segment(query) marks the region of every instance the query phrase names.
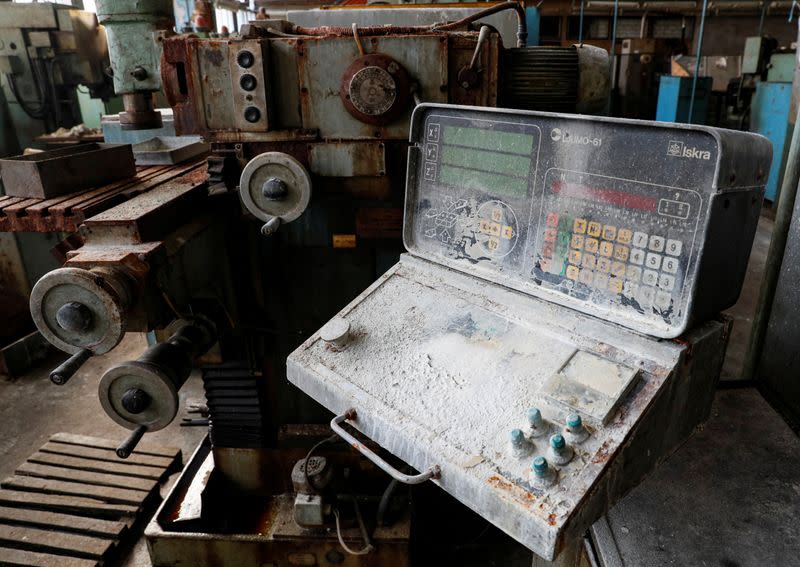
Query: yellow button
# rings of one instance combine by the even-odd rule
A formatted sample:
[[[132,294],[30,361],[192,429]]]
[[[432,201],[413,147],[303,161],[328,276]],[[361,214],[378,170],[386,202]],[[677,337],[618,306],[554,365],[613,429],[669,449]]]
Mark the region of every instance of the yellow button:
[[[621,293],[623,288],[623,281],[618,278],[611,278],[608,285],[608,289],[614,293]]]
[[[566,270],[566,277],[572,280],[577,280],[579,276],[579,272],[580,272],[579,268],[569,265]]]
[[[594,269],[596,265],[596,256],[589,254],[583,254],[582,262],[582,266],[589,269]]]
[[[618,244],[614,246],[614,258],[623,262],[627,261],[629,254],[629,248],[626,246]]]
[[[611,268],[611,261],[607,258],[602,257],[598,257],[597,262],[597,271],[604,273],[609,273]]]
[[[510,240],[513,236],[513,229],[511,226],[505,225],[502,228],[502,236],[504,239],[508,239]]]
[[[625,263],[621,262],[616,262],[616,261],[612,263],[611,272],[614,276],[620,277],[624,277],[626,271],[626,267]]]
[[[584,236],[575,234],[577,235],[572,235],[571,243],[571,247],[574,248],[579,249],[583,248],[584,244]]]
[[[582,234],[586,232],[587,224],[586,219],[576,218],[573,224],[573,230],[575,233]]]
[[[611,225],[605,225],[603,229],[603,238],[608,240],[612,240],[616,239],[617,231],[616,227]]]
[[[599,237],[601,234],[601,224],[596,222],[590,222],[588,225],[587,232],[590,236]]]
[[[582,255],[580,251],[576,250],[570,250],[569,253],[569,262],[576,265],[580,265]]]
[[[502,211],[500,208],[494,208],[491,214],[492,220],[497,221],[495,222],[499,222],[503,219]]]
[[[599,241],[593,238],[586,238],[584,247],[587,252],[595,253],[598,251]]]
[[[612,256],[613,250],[613,244],[610,242],[604,241],[600,243],[599,251],[601,255],[608,257]]]
[[[592,283],[594,279],[594,274],[591,270],[585,269],[581,269],[580,272],[579,278],[581,282],[588,285]]]
[[[628,229],[624,229],[620,228],[617,235],[617,240],[621,243],[626,244],[630,244],[632,237],[632,231]]]

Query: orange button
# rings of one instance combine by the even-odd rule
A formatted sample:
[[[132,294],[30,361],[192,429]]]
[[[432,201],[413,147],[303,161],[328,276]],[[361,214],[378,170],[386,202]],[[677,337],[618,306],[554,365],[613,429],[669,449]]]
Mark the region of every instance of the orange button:
[[[573,230],[575,233],[582,234],[586,232],[587,226],[587,221],[584,219],[576,218],[573,223]]]
[[[559,216],[557,213],[551,212],[547,214],[546,221],[547,226],[554,227],[558,227]]]
[[[605,225],[603,229],[603,238],[609,240],[616,240],[617,231],[616,227],[611,225]]]
[[[573,280],[577,280],[579,276],[580,271],[577,267],[573,266],[568,266],[566,270],[566,275],[568,279]]]
[[[608,257],[612,256],[613,250],[613,243],[606,241],[600,243],[599,251],[601,255]]]
[[[580,251],[576,250],[570,250],[569,253],[569,262],[576,265],[580,265],[582,255]]]
[[[596,222],[590,222],[588,225],[587,232],[590,236],[599,237],[601,234],[601,224]]]
[[[576,234],[572,236],[571,241],[571,247],[574,248],[579,249],[583,248],[584,244],[584,236],[577,234]]]
[[[620,228],[617,234],[617,239],[620,243],[625,244],[630,244],[632,237],[632,231],[628,229],[624,229]]]
[[[584,247],[587,252],[595,253],[598,251],[599,243],[598,239],[590,238],[586,238]]]
[[[622,245],[618,244],[614,246],[614,257],[618,260],[623,262],[627,261],[629,254],[629,247]]]
[[[602,257],[598,257],[597,262],[597,271],[604,273],[609,273],[611,268],[611,262],[608,258]]]
[[[545,230],[544,236],[544,240],[547,242],[554,242],[556,239],[558,231],[555,229],[550,228]]]

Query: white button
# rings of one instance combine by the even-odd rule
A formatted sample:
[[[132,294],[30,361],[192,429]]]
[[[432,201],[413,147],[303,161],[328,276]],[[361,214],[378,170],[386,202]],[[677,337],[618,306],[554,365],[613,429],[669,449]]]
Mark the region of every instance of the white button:
[[[661,267],[662,256],[658,254],[652,253],[648,253],[645,265],[649,268],[657,270]]]
[[[642,304],[646,306],[652,305],[654,298],[655,294],[655,290],[653,288],[642,286],[639,290],[637,297],[638,301]]]
[[[627,280],[624,284],[623,291],[624,295],[628,297],[633,297],[637,295],[639,288],[638,284]]]
[[[652,235],[649,239],[649,249],[656,252],[662,252],[664,249],[665,240],[664,237]]]
[[[666,250],[667,254],[674,256],[680,256],[682,249],[682,242],[678,240],[668,239],[666,245]]]
[[[655,294],[655,303],[659,308],[664,309],[669,309],[671,302],[671,298],[670,294],[662,291],[660,291]]]
[[[645,254],[644,250],[638,249],[632,249],[630,256],[630,262],[634,264],[641,265],[643,264],[645,258]]]
[[[644,248],[647,246],[648,238],[648,234],[641,232],[634,232],[632,243],[634,247]]]
[[[677,273],[679,262],[676,258],[664,257],[662,269],[666,272],[673,274]]]
[[[626,270],[626,279],[637,282],[641,279],[642,269],[636,266],[629,265]]]
[[[642,281],[647,285],[652,286],[657,285],[658,279],[658,272],[651,270],[645,270]]]
[[[659,278],[659,287],[667,291],[671,291],[674,289],[675,281],[674,277],[666,274],[661,274]]]

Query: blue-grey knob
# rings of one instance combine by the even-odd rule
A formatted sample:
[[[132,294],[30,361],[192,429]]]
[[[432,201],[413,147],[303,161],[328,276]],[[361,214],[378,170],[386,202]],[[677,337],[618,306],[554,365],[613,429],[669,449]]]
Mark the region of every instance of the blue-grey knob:
[[[547,461],[543,456],[539,456],[534,458],[531,465],[531,468],[536,476],[542,478],[546,476],[549,470],[549,466]]]
[[[512,429],[510,436],[511,443],[514,448],[520,448],[524,445],[525,441],[524,432],[520,429]]]
[[[528,422],[531,428],[537,428],[541,426],[542,422],[542,418],[540,410],[537,408],[532,408],[528,410],[527,415]]]
[[[552,449],[556,452],[562,452],[566,445],[564,438],[561,434],[556,434],[550,437],[550,445]]]
[[[567,427],[573,430],[580,430],[582,427],[582,420],[580,416],[576,414],[571,414],[567,416],[566,423]]]

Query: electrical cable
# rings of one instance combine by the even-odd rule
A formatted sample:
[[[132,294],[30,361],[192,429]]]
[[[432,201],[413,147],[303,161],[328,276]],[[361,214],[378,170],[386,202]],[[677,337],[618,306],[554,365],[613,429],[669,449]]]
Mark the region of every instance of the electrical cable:
[[[37,101],[38,108],[34,109],[29,107],[20,95],[16,80],[13,74],[5,74],[11,91],[20,107],[26,115],[35,120],[44,120],[44,115],[43,113],[44,109],[41,102]]]
[[[356,556],[366,555],[373,551],[374,547],[371,543],[367,530],[362,518],[359,505],[357,499],[353,496],[353,501],[357,520],[360,528],[365,545],[361,550],[351,550],[344,541],[341,532],[340,518],[338,509],[334,509],[333,512],[335,518],[337,537],[340,545],[348,554]]]

